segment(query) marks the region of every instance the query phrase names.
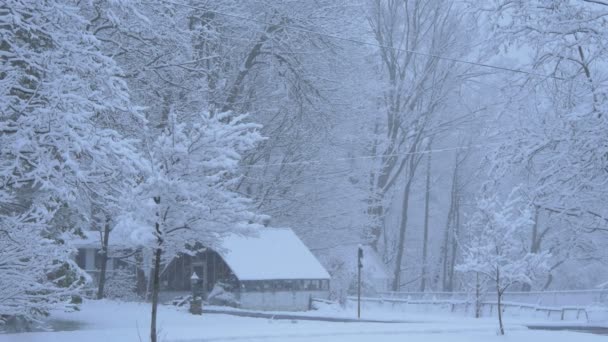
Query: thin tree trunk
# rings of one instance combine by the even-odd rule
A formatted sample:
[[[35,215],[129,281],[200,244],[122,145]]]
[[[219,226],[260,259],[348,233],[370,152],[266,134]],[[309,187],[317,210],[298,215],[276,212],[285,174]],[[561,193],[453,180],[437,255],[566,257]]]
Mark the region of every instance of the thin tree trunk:
[[[457,154],[452,177],[452,183],[450,197],[450,205],[444,233],[443,242],[441,251],[442,289],[444,291],[448,291],[448,281],[450,270],[449,264],[450,264],[449,258],[450,230],[455,220],[456,207],[457,195],[456,197],[457,187],[458,167],[459,165],[458,160],[458,156]]]
[[[104,298],[104,289],[106,281],[106,275],[108,259],[108,251],[110,231],[110,221],[108,217],[106,217],[106,221],[104,227],[101,250],[101,268],[99,276],[98,283],[97,299],[101,299]]]
[[[401,269],[405,246],[405,235],[407,227],[408,219],[409,199],[411,190],[411,186],[413,182],[417,161],[415,157],[411,157],[409,164],[409,170],[404,170],[405,175],[408,176],[404,190],[403,197],[399,237],[397,248],[397,254],[395,262],[394,276],[393,280],[392,289],[394,291],[399,291],[401,286]]]
[[[535,206],[534,222],[532,232],[530,250],[531,253],[536,253],[539,251],[540,247],[540,239],[538,231],[539,223],[539,210],[538,206]],[[523,283],[522,286],[521,290],[526,292],[531,290],[531,284],[527,283]]]
[[[428,152],[427,157],[427,169],[425,189],[425,198],[424,229],[422,247],[422,266],[421,275],[420,292],[424,292],[426,287],[427,273],[427,267],[428,259],[427,261],[428,247],[429,223],[430,192],[431,165],[431,158],[432,154]],[[431,150],[431,143],[429,143],[428,149]]]
[[[157,315],[158,299],[160,288],[160,268],[162,252],[162,248],[156,248],[155,253],[155,260],[153,276],[152,302],[151,325],[150,338],[151,336],[151,342],[157,342],[157,336],[156,325]]]
[[[553,271],[559,267],[561,265],[569,259],[563,259],[559,261],[552,266],[550,268],[548,272],[548,276],[547,280],[544,285],[542,289],[542,291],[544,291],[548,290],[548,289],[551,284],[553,280]]]
[[[384,227],[383,220],[385,212],[384,207],[384,199],[383,201],[384,194],[381,188],[381,179],[382,171],[376,172],[372,171],[371,178],[372,185],[370,192],[370,197],[368,201],[368,205],[367,212],[370,218],[371,226],[369,231],[370,239],[370,245],[376,252],[380,252],[380,243]]]
[[[447,285],[448,263],[448,254],[449,234],[449,230],[451,223],[453,212],[453,203],[451,203],[449,208],[447,221],[446,226],[444,232],[443,240],[441,248],[441,279],[442,291],[446,291]]]
[[[160,210],[157,210],[156,217],[155,229],[157,240],[157,248],[155,249],[154,268],[152,279],[153,282],[152,287],[152,302],[151,325],[150,335],[151,342],[157,342],[157,334],[156,325],[158,301],[158,297],[160,289],[160,270],[163,240],[161,228],[161,215]],[[161,199],[160,195],[153,198],[157,208],[160,208]]]
[[[249,52],[239,71],[239,72],[227,93],[228,95],[222,108],[221,112],[227,112],[234,109],[236,101],[243,89],[243,84],[246,77],[255,65],[256,58],[262,53],[262,49],[272,34],[281,29],[281,25],[268,25],[256,43]]]
[[[498,318],[499,322],[499,333],[500,335],[504,335],[504,330],[502,318],[502,301],[501,303],[502,296],[502,292],[500,286],[500,271],[497,267],[496,272],[496,279],[497,301]]]
[[[456,237],[459,231],[460,220],[459,209],[459,198],[457,193],[455,199],[454,213],[453,215],[454,219],[454,223],[452,232],[451,247],[451,251],[449,267],[448,278],[448,291],[454,291],[454,287],[455,269],[457,254],[457,242]]]
[[[394,275],[392,287],[392,291],[399,291],[401,282],[401,267],[405,246],[405,236],[407,225],[408,218],[409,198],[410,191],[411,185],[411,181],[408,181],[404,190],[404,195],[402,209],[402,216],[400,225],[399,240],[398,239],[397,254],[395,264]]]
[[[536,253],[539,251],[540,247],[540,238],[538,233],[539,221],[539,209],[536,205],[535,207],[535,211],[533,228],[531,242],[530,252],[532,253]]]
[[[475,318],[480,318],[481,316],[481,286],[479,276],[479,271],[474,274],[476,275],[475,296]]]

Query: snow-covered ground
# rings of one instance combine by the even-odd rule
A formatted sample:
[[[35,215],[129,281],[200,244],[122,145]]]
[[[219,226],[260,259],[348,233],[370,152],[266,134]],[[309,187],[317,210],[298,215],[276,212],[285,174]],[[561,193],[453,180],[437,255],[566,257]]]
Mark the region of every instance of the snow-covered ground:
[[[570,341],[584,342],[589,341],[605,341],[606,337],[581,333],[558,331],[535,331],[529,330],[519,323],[507,323],[507,336],[496,336],[496,323],[489,319],[476,320],[464,317],[399,314],[395,319],[412,321],[416,323],[345,323],[310,321],[275,320],[216,314],[191,315],[184,309],[168,306],[161,306],[159,313],[159,327],[162,341],[332,341],[343,342],[372,341],[379,342],[406,341],[410,342],[419,341],[429,342],[440,341],[458,342],[463,341],[499,341],[536,342],[549,341],[553,342]],[[54,312],[52,319],[62,321],[77,321],[78,330],[73,331],[39,332],[0,335],[0,342],[60,342],[98,342],[144,341],[148,340],[149,318],[149,304],[141,303],[122,303],[110,301],[87,301],[80,312]],[[347,317],[350,313],[329,312],[322,310],[319,315],[336,315]]]

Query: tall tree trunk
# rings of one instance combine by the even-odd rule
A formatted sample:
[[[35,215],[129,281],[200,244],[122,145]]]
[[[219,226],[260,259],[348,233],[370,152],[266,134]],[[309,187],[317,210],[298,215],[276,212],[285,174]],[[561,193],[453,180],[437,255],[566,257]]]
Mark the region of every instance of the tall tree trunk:
[[[453,212],[453,201],[449,208],[447,221],[444,232],[443,240],[441,248],[441,283],[442,291],[446,291],[447,286],[448,270],[448,256],[449,236],[449,232],[452,220]]]
[[[431,159],[432,153],[427,153],[427,159],[425,193],[425,202],[424,223],[424,227],[422,247],[422,266],[421,275],[420,292],[424,292],[426,287],[427,274],[428,262],[427,258],[428,250],[429,221],[430,194],[431,163]],[[428,149],[431,150],[431,143],[429,143]]]
[[[531,253],[537,253],[540,248],[540,242],[541,238],[538,231],[539,225],[539,210],[538,206],[535,206],[534,222],[532,232],[530,250]],[[526,292],[531,290],[531,284],[525,282],[522,286],[521,290]]]
[[[106,275],[108,259],[108,251],[110,231],[110,221],[109,217],[106,217],[103,234],[102,241],[101,240],[102,246],[100,255],[101,257],[101,268],[99,276],[98,283],[97,299],[101,299],[104,298],[104,291],[106,280]]]
[[[279,30],[281,30],[283,23],[275,25],[268,25],[262,34],[258,39],[256,43],[251,49],[247,55],[234,81],[227,92],[227,97],[221,111],[226,112],[233,110],[239,96],[242,93],[245,79],[256,64],[256,59],[262,52],[264,46],[271,36]]]
[[[405,246],[405,236],[407,225],[408,218],[409,198],[412,181],[411,177],[406,184],[403,195],[402,213],[400,225],[399,237],[397,249],[397,254],[395,262],[394,276],[393,280],[392,289],[394,291],[399,291],[401,283],[401,270],[402,262]]]
[[[535,211],[533,229],[532,233],[531,242],[530,252],[533,253],[537,253],[540,249],[540,243],[541,237],[540,237],[538,232],[539,224],[539,207],[535,205]]]
[[[161,262],[162,250],[160,247],[155,249],[155,256],[153,276],[152,301],[151,326],[150,334],[151,342],[157,342],[157,334],[156,325],[157,315],[158,299],[160,288],[160,268]]]
[[[162,253],[163,239],[161,228],[161,216],[160,207],[161,199],[159,195],[153,198],[157,207],[155,227],[155,231],[157,239],[157,246],[155,250],[154,263],[154,269],[152,279],[152,303],[151,324],[150,337],[152,342],[157,342],[157,336],[156,323],[157,315],[158,299],[160,288],[160,269]]]
[[[401,269],[405,246],[405,236],[408,220],[409,198],[410,198],[411,186],[413,182],[417,166],[420,159],[412,155],[408,161],[408,167],[403,171],[406,177],[406,182],[403,194],[402,211],[400,226],[399,237],[397,249],[397,253],[395,263],[394,275],[392,287],[393,291],[399,291],[401,286]],[[413,147],[411,151],[415,151],[416,147]]]
[[[373,168],[370,173],[369,194],[368,205],[367,212],[371,219],[371,226],[369,231],[371,238],[369,243],[375,252],[379,252],[379,244],[384,226],[383,221],[383,202],[380,194],[377,189],[377,173]],[[377,135],[379,130],[379,123],[376,121],[374,125],[374,139],[371,148],[371,155],[374,156],[377,154],[378,143],[378,139]]]
[[[499,325],[499,333],[500,335],[504,335],[504,330],[502,318],[502,291],[500,287],[500,271],[497,267],[496,272],[496,279],[497,301],[497,306]]]
[[[454,217],[454,221],[452,233],[450,261],[448,265],[449,269],[448,275],[447,288],[448,291],[454,291],[454,287],[455,269],[457,254],[457,237],[459,230],[460,221],[459,202],[459,197],[457,193],[455,195],[455,208],[453,216]]]
[[[448,291],[449,287],[450,261],[449,255],[450,245],[451,229],[454,223],[457,210],[458,173],[459,163],[457,154],[456,156],[452,179],[452,183],[450,197],[450,204],[443,239],[441,250],[441,253],[442,291]]]
[[[475,294],[475,318],[480,318],[481,316],[482,303],[481,298],[481,286],[480,281],[479,272],[474,273],[476,277]]]

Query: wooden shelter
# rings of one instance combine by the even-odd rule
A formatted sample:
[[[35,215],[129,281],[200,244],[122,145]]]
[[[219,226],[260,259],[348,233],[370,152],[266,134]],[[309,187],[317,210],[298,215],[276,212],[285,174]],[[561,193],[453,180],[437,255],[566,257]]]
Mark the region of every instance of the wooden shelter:
[[[167,293],[182,294],[191,292],[191,275],[196,272],[205,294],[211,293],[216,285],[220,285],[231,292],[235,299],[235,305],[242,308],[266,310],[308,310],[310,298],[320,298],[327,299],[329,295],[330,277],[328,273],[309,250],[291,229],[279,228],[264,228],[251,237],[231,234],[223,238],[216,249],[207,248],[193,256],[182,253],[163,267],[161,274],[161,291]],[[81,268],[94,275],[99,267],[98,262],[99,243],[95,244],[97,233],[87,232],[86,239],[71,241],[79,252],[75,259]],[[112,272],[119,265],[124,262],[110,258],[108,270]]]

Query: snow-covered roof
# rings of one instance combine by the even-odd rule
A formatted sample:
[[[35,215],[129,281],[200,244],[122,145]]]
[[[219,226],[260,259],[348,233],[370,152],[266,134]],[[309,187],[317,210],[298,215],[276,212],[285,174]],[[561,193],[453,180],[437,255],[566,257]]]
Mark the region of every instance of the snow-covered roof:
[[[70,234],[66,234],[62,237],[68,244],[76,248],[101,248],[101,233],[97,231],[83,231],[82,233],[83,237],[76,235]]]
[[[244,236],[232,234],[222,239],[221,246],[217,251],[235,274],[239,280],[303,279],[330,279],[329,274],[310,251],[291,229],[279,228],[266,228],[258,231],[255,236]]]
[[[240,280],[300,279],[330,279],[329,274],[310,251],[291,229],[283,228],[265,228],[257,231],[256,235],[246,236],[231,234],[223,237],[217,250],[226,263]],[[96,231],[83,231],[84,238],[76,235],[69,235],[63,236],[67,243],[76,248],[100,248],[101,234]],[[127,248],[131,245],[122,242],[130,240],[115,236],[113,231],[110,240],[110,248]]]

